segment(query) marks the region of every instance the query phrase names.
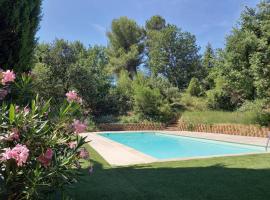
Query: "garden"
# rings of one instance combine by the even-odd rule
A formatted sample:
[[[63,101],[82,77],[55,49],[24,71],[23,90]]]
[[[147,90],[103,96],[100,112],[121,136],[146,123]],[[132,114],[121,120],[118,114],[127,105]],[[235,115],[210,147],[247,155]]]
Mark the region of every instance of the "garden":
[[[142,25],[125,16],[113,19],[106,35],[108,42],[108,46],[98,45],[86,47],[81,41],[69,41],[63,38],[48,42],[39,41],[37,34],[42,18],[42,0],[0,0],[0,199],[6,200],[35,199],[194,199],[228,199],[263,200],[269,198],[270,158],[269,154],[221,158],[157,163],[115,168],[110,166],[91,146],[91,142],[79,134],[98,130],[101,124],[157,124],[161,127],[183,122],[190,126],[227,124],[250,125],[266,129],[270,127],[270,1],[262,1],[254,8],[245,8],[242,12],[237,26],[233,27],[222,49],[214,49],[210,43],[201,51],[194,34],[166,21],[161,15],[154,15]]]

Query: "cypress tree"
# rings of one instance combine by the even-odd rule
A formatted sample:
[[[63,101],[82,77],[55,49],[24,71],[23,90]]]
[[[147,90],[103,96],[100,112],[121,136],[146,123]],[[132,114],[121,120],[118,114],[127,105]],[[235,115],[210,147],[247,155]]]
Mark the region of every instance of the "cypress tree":
[[[39,27],[41,7],[41,0],[0,0],[0,67],[3,69],[13,69],[17,73],[26,72],[30,70],[32,66],[33,54],[34,49],[37,42],[35,35]]]

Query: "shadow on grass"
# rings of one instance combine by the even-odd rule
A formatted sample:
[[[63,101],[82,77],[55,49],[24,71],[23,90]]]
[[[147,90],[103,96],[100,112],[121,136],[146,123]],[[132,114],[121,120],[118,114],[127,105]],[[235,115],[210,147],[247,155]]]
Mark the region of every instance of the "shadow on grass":
[[[92,199],[97,200],[101,199],[116,200],[131,200],[136,199],[141,200],[158,200],[162,199],[171,200],[233,200],[270,200],[270,169],[253,169],[237,168],[228,168],[221,164],[216,164],[212,166],[200,167],[180,167],[178,166],[162,167],[136,166],[120,168],[104,168],[100,162],[93,161],[95,172],[90,176],[86,176],[82,177],[82,182],[76,185],[72,193],[75,199],[84,200]],[[82,172],[87,174],[86,169]]]

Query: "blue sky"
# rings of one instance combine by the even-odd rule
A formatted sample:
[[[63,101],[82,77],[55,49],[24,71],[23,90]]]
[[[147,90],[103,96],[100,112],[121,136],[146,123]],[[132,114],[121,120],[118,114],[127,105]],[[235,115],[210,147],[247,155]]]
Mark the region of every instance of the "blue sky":
[[[260,0],[44,0],[43,5],[43,15],[40,29],[38,33],[39,41],[51,42],[56,38],[63,38],[70,41],[79,40],[83,42],[86,46],[95,44],[106,45],[107,43],[106,31],[110,31],[110,24],[112,20],[121,16],[126,16],[135,20],[141,25],[144,25],[145,21],[154,15],[158,14],[164,17],[168,23],[175,24],[183,30],[193,33],[197,39],[197,43],[203,50],[208,41],[212,44],[214,48],[219,48],[224,46],[225,36],[230,33],[232,26],[235,26],[245,5],[254,7]]]

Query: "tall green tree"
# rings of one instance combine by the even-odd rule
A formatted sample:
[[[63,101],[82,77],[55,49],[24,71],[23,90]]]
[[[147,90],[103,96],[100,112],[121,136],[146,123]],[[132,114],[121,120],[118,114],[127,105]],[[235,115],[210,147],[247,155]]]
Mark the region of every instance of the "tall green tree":
[[[147,41],[148,65],[152,72],[154,76],[161,75],[167,78],[172,84],[180,89],[186,88],[192,77],[197,77],[199,74],[201,69],[200,58],[198,54],[199,49],[196,44],[196,40],[195,36],[187,32],[184,32],[180,29],[173,25],[168,25],[160,30],[153,30],[147,31]]]
[[[109,58],[109,67],[112,71],[118,75],[123,70],[127,70],[129,74],[130,78],[133,78],[137,73],[138,68],[142,62],[143,58],[144,45],[143,42],[144,34],[144,30],[140,27],[137,24],[134,20],[129,19],[126,17],[121,17],[112,21],[111,27],[111,31],[107,33],[109,40],[109,46],[107,51]]]
[[[245,22],[245,26],[252,26],[257,25],[253,29],[254,36],[256,34],[257,43],[257,47],[256,52],[253,53],[250,59],[251,66],[251,70],[253,74],[254,81],[254,85],[256,90],[256,93],[259,98],[266,98],[270,99],[270,1],[264,1],[258,5],[257,11],[254,16],[253,11],[252,14],[247,14],[245,18],[248,18],[247,22]]]
[[[161,30],[165,28],[166,26],[166,20],[162,17],[159,15],[154,15],[156,16],[152,16],[150,19],[146,21],[146,25],[145,26],[147,31],[152,30]]]
[[[224,50],[219,53],[215,63],[216,67],[211,70],[210,76],[215,78],[214,82],[216,86],[207,94],[212,94],[212,105],[216,105],[215,107],[223,108],[231,110],[240,106],[246,101],[261,98],[270,98],[270,47],[270,0],[260,2],[256,8],[245,8],[241,15],[238,26],[234,27],[231,34],[226,39],[226,46]]]
[[[202,58],[202,72],[201,76],[204,88],[207,90],[212,88],[214,84],[214,78],[216,78],[215,73],[216,73],[216,69],[213,68],[217,67],[216,61],[216,57],[215,52],[210,43],[208,43],[206,47],[205,51]]]
[[[205,70],[208,71],[212,68],[214,67],[215,59],[215,53],[210,43],[208,43],[205,50],[204,55],[203,53],[202,65]]]
[[[98,46],[90,47],[87,49],[79,42],[68,42],[64,40],[56,40],[50,44],[43,44],[39,45],[36,51],[36,58],[37,62],[33,70],[35,90],[39,94],[46,99],[52,98],[53,103],[57,104],[62,101],[65,96],[65,93],[71,90],[75,90],[80,93],[81,96],[84,100],[86,107],[91,109],[93,114],[97,115],[103,112],[109,112],[108,94],[111,86],[111,80],[106,71],[107,59],[105,52],[105,48]]]
[[[29,71],[32,67],[33,53],[36,43],[36,39],[35,35],[38,29],[41,16],[40,17],[41,7],[41,0],[1,0],[0,3],[0,63],[0,67],[4,69],[12,69],[18,73]]]
[[[266,98],[270,97],[270,86],[269,82],[270,78],[270,48],[269,50],[270,42],[270,1],[263,1],[255,8],[247,8],[242,12],[238,27],[233,28],[232,34],[227,37],[225,50],[224,51],[220,71],[225,80],[224,84],[228,94],[234,102],[239,105],[246,100],[252,100],[258,97],[262,98]]]
[[[47,99],[53,97],[54,102],[61,102],[66,92],[68,92],[71,87],[70,74],[71,71],[75,66],[79,59],[79,55],[86,52],[85,48],[81,49],[82,45],[78,42],[78,44],[70,43],[62,39],[58,39],[53,42],[49,44],[42,44],[37,47],[36,54],[36,58],[38,61],[34,67],[33,72],[36,78],[35,81],[37,92],[41,94],[41,96]]]

